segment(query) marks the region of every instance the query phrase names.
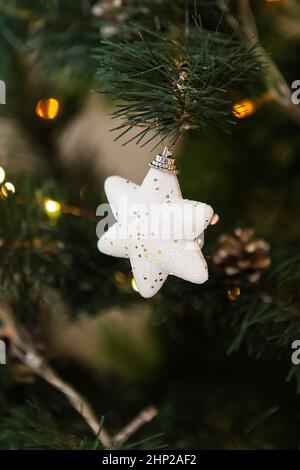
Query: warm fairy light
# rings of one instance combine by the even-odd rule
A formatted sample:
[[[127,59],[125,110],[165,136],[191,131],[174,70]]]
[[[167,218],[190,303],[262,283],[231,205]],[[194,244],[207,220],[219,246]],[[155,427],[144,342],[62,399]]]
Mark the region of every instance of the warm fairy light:
[[[15,189],[14,185],[10,182],[6,182],[3,186],[2,184],[0,191],[2,196],[6,197],[7,198],[9,194],[9,192],[14,193],[15,193]]]
[[[4,188],[5,187],[7,191],[14,193],[15,193],[15,187],[11,182],[7,182],[4,184]]]
[[[1,166],[0,169],[0,183],[2,183],[5,179],[5,172],[3,168]]]
[[[278,3],[282,0],[265,0],[265,2],[270,3]]]
[[[50,199],[46,199],[44,202],[44,207],[49,216],[53,216],[55,217],[59,215],[61,211],[61,204],[57,201]]]
[[[6,198],[8,197],[8,193],[4,185],[2,185],[0,189],[0,194],[1,196]]]
[[[234,288],[227,291],[227,296],[230,301],[236,301],[240,295],[241,293],[241,291],[239,287],[234,287]]]
[[[131,284],[134,291],[139,292],[139,289],[138,288],[134,277],[132,277]]]
[[[41,100],[37,103],[36,108],[36,115],[43,119],[52,120],[58,115],[60,106],[58,100],[54,98],[48,98],[50,99]]]
[[[256,109],[254,102],[248,99],[245,99],[235,103],[233,106],[233,113],[235,117],[239,119],[243,119],[250,115],[254,113]]]

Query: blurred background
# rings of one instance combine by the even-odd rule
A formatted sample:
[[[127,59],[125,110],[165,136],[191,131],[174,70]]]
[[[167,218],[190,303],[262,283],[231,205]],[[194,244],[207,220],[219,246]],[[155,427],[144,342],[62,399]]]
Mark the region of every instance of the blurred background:
[[[36,1],[0,0],[0,78],[6,85],[6,103],[0,105],[0,337],[6,346],[7,365],[0,365],[0,449],[73,449],[102,447],[103,442],[97,443],[90,422],[75,406],[83,399],[94,411],[94,420],[113,437],[142,411],[142,424],[119,445],[134,448],[209,449],[297,449],[300,443],[300,373],[291,361],[292,341],[300,338],[299,253],[300,221],[300,111],[276,95],[273,81],[265,79],[248,95],[236,94],[231,107],[236,123],[227,133],[214,127],[181,140],[175,151],[181,170],[180,181],[184,197],[212,204],[221,221],[207,230],[204,251],[210,274],[209,282],[200,287],[171,276],[154,299],[145,300],[136,292],[128,261],[104,256],[97,250],[96,207],[106,200],[103,188],[104,178],[115,173],[140,184],[156,151],[151,144],[142,148],[133,143],[123,146],[111,129],[119,124],[110,117],[115,105],[104,97],[94,77],[98,65],[92,53],[103,38],[130,40],[132,20],[149,26],[167,12],[177,18],[184,2],[111,0]],[[300,3],[296,0],[251,1],[261,42],[289,90],[299,75],[300,34]],[[205,27],[214,29],[224,2],[198,2]],[[75,393],[73,404],[68,400],[70,385]]]

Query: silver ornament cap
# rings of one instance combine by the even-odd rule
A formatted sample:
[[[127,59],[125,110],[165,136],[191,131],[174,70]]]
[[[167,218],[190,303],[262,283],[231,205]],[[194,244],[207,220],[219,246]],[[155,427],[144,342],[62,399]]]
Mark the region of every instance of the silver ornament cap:
[[[172,152],[169,147],[165,147],[163,152],[161,153],[163,154],[158,154],[155,158],[149,165],[153,168],[161,170],[175,175],[179,174],[179,170],[178,170],[176,161],[172,156]]]

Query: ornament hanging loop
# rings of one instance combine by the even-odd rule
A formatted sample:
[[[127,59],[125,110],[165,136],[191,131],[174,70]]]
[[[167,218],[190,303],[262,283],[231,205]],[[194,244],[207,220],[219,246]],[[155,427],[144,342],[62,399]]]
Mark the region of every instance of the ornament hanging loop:
[[[180,138],[180,134],[177,135],[174,141],[171,145],[167,145],[164,140],[162,136],[160,131],[159,122],[158,118],[156,118],[156,126],[159,132],[159,136],[161,143],[164,147],[163,153],[156,156],[156,158],[148,165],[150,166],[176,175],[181,173],[180,172],[177,167],[176,160],[172,157],[173,151],[179,138]]]
[[[149,165],[153,168],[176,175],[180,174],[179,173],[179,169],[178,171],[176,160],[172,157],[172,151],[170,147],[166,146],[165,147],[162,153],[163,154],[158,154],[155,158]]]

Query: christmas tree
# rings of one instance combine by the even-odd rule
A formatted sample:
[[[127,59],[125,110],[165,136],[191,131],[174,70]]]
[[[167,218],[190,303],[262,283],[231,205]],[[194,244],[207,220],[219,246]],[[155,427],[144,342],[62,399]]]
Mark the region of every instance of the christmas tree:
[[[0,449],[298,449],[300,372],[297,350],[300,346],[299,165],[299,98],[298,53],[300,45],[300,3],[296,0],[175,0],[40,0],[0,0],[0,281]],[[97,248],[96,226],[101,219],[96,207],[108,201],[104,189],[104,178],[115,173],[140,185],[149,168],[148,163],[162,161],[162,152],[167,162],[176,159],[182,194],[189,200],[210,203],[216,216],[207,218],[205,241],[194,236],[208,264],[209,279],[199,286],[191,258],[177,263],[179,272],[188,271],[195,283],[177,277],[173,268],[159,273],[157,294],[142,296],[141,282],[127,260],[102,254]]]

